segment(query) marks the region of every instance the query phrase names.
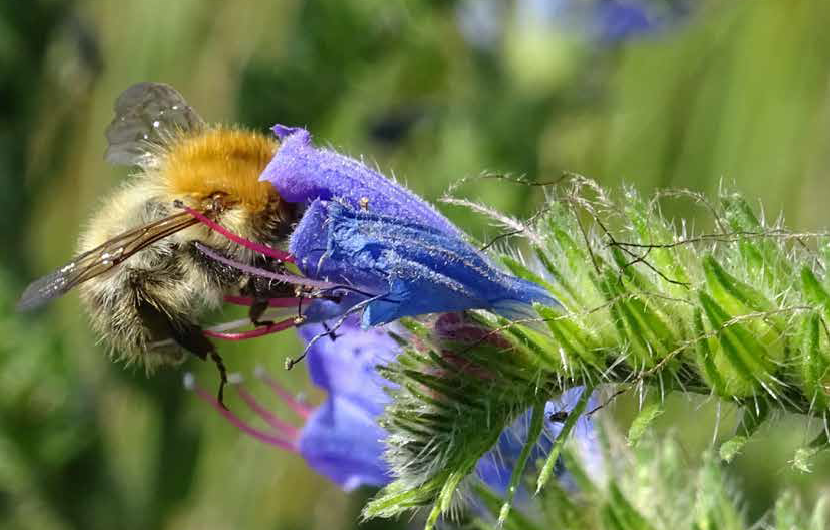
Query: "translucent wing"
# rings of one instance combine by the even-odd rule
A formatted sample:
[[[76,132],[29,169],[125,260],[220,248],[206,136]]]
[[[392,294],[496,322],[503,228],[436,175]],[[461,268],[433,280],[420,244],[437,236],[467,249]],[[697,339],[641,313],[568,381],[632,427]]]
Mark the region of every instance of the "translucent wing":
[[[41,306],[50,300],[64,294],[76,286],[115,267],[138,251],[163,238],[199,222],[186,212],[181,212],[121,234],[97,247],[78,256],[70,262],[51,273],[31,283],[23,293],[17,305],[17,310],[24,311],[34,309]]]
[[[115,116],[105,132],[108,143],[105,158],[108,162],[118,165],[136,165],[142,167],[151,167],[156,163],[155,148],[165,143],[166,139],[177,132],[198,129],[204,126],[203,120],[187,103],[181,94],[169,85],[159,83],[143,82],[134,85],[125,90],[117,99],[114,106]]]

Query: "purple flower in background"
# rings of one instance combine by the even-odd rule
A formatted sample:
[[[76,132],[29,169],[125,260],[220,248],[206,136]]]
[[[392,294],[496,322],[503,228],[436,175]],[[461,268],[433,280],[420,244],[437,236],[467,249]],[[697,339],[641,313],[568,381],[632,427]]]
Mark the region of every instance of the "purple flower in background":
[[[312,414],[304,425],[297,443],[298,451],[311,468],[335,482],[346,492],[362,486],[383,486],[392,480],[382,456],[384,448],[383,443],[386,433],[377,423],[377,414],[364,408],[358,403],[337,395],[333,394],[318,408]]]
[[[532,304],[559,305],[541,286],[498,271],[484,256],[465,241],[458,229],[420,198],[357,161],[330,150],[312,147],[308,130],[277,125],[274,130],[284,142],[260,178],[273,184],[283,198],[292,202],[305,202],[308,206],[291,239],[289,249],[301,271],[309,278],[337,285],[329,291],[327,299],[311,304],[304,316],[310,321],[319,321],[362,309],[362,325],[366,327],[387,323],[406,316],[471,309],[486,309],[510,318],[534,317]]]
[[[657,9],[640,0],[603,0],[594,3],[593,9],[588,13],[588,19],[587,28],[595,37],[598,41],[606,43],[616,43],[636,36],[659,32],[667,27],[685,13],[685,9],[679,3],[673,8]]]
[[[591,40],[609,44],[658,31],[664,28],[687,12],[686,1],[662,2],[642,0],[520,0],[517,4],[517,21],[521,26],[538,25],[556,26],[563,31],[576,31]]]
[[[573,34],[589,42],[610,45],[639,36],[656,33],[667,28],[687,14],[690,8],[687,1],[656,2],[645,0],[518,0],[515,4],[515,24],[519,32],[539,29]],[[507,16],[508,3],[501,0],[468,0],[459,4],[456,14],[460,31],[470,44],[478,48],[491,48],[498,44],[506,32],[511,19]]]

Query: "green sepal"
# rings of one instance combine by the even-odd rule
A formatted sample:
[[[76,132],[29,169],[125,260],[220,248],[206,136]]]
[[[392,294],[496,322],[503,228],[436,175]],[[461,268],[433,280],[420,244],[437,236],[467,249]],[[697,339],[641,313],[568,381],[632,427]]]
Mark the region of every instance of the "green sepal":
[[[693,330],[696,338],[694,342],[698,368],[707,382],[713,389],[717,395],[724,397],[729,397],[727,386],[723,377],[723,374],[717,365],[716,359],[720,360],[722,356],[718,339],[709,335],[703,321],[703,314],[701,308],[696,308],[693,317]]]
[[[798,470],[804,473],[811,473],[810,462],[815,455],[830,448],[830,442],[828,439],[826,430],[822,430],[806,447],[799,448],[796,452],[793,459],[793,467]]]
[[[536,303],[534,307],[540,315],[558,343],[558,345],[566,354],[568,363],[572,366],[567,367],[571,373],[578,371],[575,365],[586,364],[595,368],[601,368],[601,359],[598,340],[592,332],[590,328],[578,320],[578,316],[568,314],[556,309]]]
[[[663,402],[656,402],[643,407],[642,409],[634,419],[629,429],[628,438],[628,444],[634,448],[648,429],[658,417],[664,413]]]
[[[738,243],[739,251],[744,260],[751,275],[763,281],[765,286],[776,291],[782,290],[792,277],[793,271],[786,258],[780,250],[780,246],[768,235],[769,229],[762,224],[744,198],[736,194],[722,195],[721,200],[727,220],[731,227],[737,234],[747,236],[740,239]]]
[[[714,356],[714,363],[724,379],[725,393],[732,396],[744,396],[752,394],[759,386],[769,381],[769,370],[765,362],[766,347],[758,340],[753,332],[745,327],[743,322],[736,321],[711,297],[701,290],[699,297],[703,312],[712,328],[717,333],[719,348]]]

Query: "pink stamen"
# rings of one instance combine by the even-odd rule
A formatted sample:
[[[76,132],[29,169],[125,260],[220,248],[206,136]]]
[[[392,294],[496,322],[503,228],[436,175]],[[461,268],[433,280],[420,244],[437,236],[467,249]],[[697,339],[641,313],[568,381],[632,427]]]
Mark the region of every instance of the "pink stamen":
[[[228,340],[244,340],[282,331],[298,325],[303,320],[293,317],[272,324],[268,326],[258,327],[252,330],[241,332],[221,332],[209,330],[204,330],[203,333],[205,336]]]
[[[291,439],[296,439],[298,435],[298,429],[294,426],[282,420],[273,413],[262,407],[250,393],[242,387],[238,387],[237,391],[239,395],[248,406],[273,428],[277,431]]]
[[[223,407],[212,395],[196,385],[195,382],[186,382],[186,386],[189,386],[196,394],[201,399],[206,402],[232,424],[247,434],[260,441],[268,444],[276,446],[296,454],[299,451],[294,443],[283,438],[266,433],[249,425],[233,413]]]
[[[283,387],[276,381],[266,374],[264,370],[258,367],[254,372],[256,377],[262,381],[267,385],[299,416],[304,419],[307,419],[311,413],[311,409],[307,407],[304,403],[300,402],[296,397]]]
[[[282,308],[289,307],[299,307],[301,300],[304,305],[309,299],[305,298],[287,297],[283,298],[272,298],[268,300],[269,307],[278,307]],[[229,295],[224,296],[224,301],[236,305],[249,306],[253,305],[254,301],[253,297],[248,297]]]
[[[290,274],[282,274],[251,266],[232,260],[221,255],[204,245],[196,243],[197,248],[202,252],[214,260],[255,276],[273,279],[287,283],[321,289],[329,289],[338,287],[338,284],[322,281],[310,279],[302,276]]]
[[[182,207],[186,212],[205,225],[232,241],[261,254],[286,262],[294,262],[294,258],[291,254],[248,240],[230,232],[217,223],[195,210],[183,204]]]

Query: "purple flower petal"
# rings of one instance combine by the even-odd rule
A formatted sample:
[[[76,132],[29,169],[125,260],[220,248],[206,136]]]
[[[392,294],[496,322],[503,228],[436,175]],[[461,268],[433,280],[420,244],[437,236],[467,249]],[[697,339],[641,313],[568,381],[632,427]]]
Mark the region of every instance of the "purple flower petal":
[[[298,450],[310,467],[338,484],[347,492],[362,486],[383,486],[392,480],[382,456],[384,448],[382,441],[388,434],[378,426],[376,416],[351,400],[335,395],[328,398],[324,404],[312,413],[302,430],[298,442]]]
[[[306,203],[318,199],[329,200],[337,197],[354,208],[360,208],[362,203],[371,211],[418,222],[448,234],[461,237],[461,232],[449,221],[426,202],[408,190],[371,169],[361,162],[328,149],[317,148],[312,145],[310,133],[305,129],[276,125],[271,129],[282,141],[281,146],[260,177],[261,181],[269,181],[287,202]]]
[[[290,250],[297,258],[298,267],[309,277],[347,285],[365,292],[367,297],[362,323],[365,327],[386,323],[405,316],[472,309],[486,309],[510,318],[535,317],[531,305],[536,302],[556,307],[559,303],[538,285],[506,274],[496,269],[476,250],[460,238],[406,219],[353,209],[339,202],[315,200],[311,205],[291,239]]]
[[[398,350],[398,343],[381,327],[362,330],[359,325],[359,319],[356,315],[347,319],[335,333],[335,340],[327,335],[320,338],[313,344],[308,352],[307,360],[312,381],[332,395],[347,399],[359,404],[366,410],[373,414],[379,415],[390,399],[383,389],[392,385],[376,371],[376,366],[384,365],[393,360]],[[299,328],[300,335],[307,341],[327,330],[322,324],[306,324]]]

